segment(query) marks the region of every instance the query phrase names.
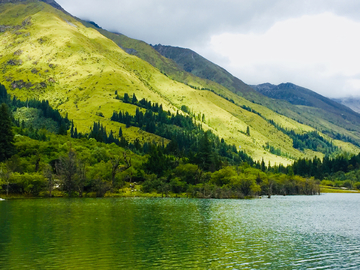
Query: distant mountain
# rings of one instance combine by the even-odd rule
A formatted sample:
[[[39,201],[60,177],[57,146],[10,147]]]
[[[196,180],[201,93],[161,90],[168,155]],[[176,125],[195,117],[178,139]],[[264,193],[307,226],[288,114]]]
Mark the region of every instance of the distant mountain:
[[[331,99],[350,108],[354,111],[360,113],[360,97],[346,97],[348,98],[343,98]]]
[[[270,98],[281,100],[285,100],[295,105],[299,105],[315,107],[343,115],[348,115],[348,117],[360,117],[359,113],[355,113],[347,107],[335,101],[325,97],[311,90],[296,85],[291,83],[283,83],[278,85],[274,85],[269,83],[265,83],[263,84],[250,86],[254,89],[260,93]]]
[[[258,96],[249,86],[239,79],[235,77],[223,68],[217,65],[206,59],[192,50],[183,48],[170,46],[166,46],[159,44],[152,47],[165,57],[171,59],[185,71],[190,73],[201,78],[209,80],[214,81],[227,88],[233,92],[248,99],[257,99]]]

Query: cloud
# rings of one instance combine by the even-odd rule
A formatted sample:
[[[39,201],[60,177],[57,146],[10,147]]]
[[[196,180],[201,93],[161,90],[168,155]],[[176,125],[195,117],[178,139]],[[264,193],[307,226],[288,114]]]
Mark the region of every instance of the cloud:
[[[358,72],[358,60],[354,48],[358,45],[356,37],[360,20],[360,1],[356,0],[341,1],[337,0],[211,0],[138,0],[125,1],[121,0],[56,0],[62,7],[75,16],[95,22],[105,29],[122,33],[130,37],[142,40],[151,44],[161,44],[191,48],[215,63],[222,66],[247,83],[261,83],[267,81],[274,83],[290,81],[329,96],[336,96],[337,92],[358,94],[359,79],[354,77]],[[353,60],[349,60],[350,55]]]
[[[260,34],[238,34],[226,33],[213,36],[210,43],[213,51],[219,53],[224,57],[228,58],[230,62],[227,66],[230,70],[248,83],[255,84],[269,81],[273,83],[288,81],[307,87],[324,95],[333,97],[348,94],[359,94],[360,55],[358,51],[360,47],[360,40],[358,36],[360,29],[360,23],[328,13],[319,15],[305,16],[300,18],[287,20],[274,24],[267,32]]]
[[[360,2],[356,0],[341,1],[331,0],[295,0],[291,1],[285,0],[196,0],[133,0],[129,1],[109,0],[98,1],[94,0],[58,0],[57,2],[70,13],[81,18],[92,20],[107,30],[117,31],[127,35],[153,44],[158,43],[182,46],[188,46],[195,44],[206,43],[212,35],[219,34],[225,31],[241,33],[258,32],[264,32],[275,23],[280,20],[301,16],[305,14],[316,14],[328,11],[341,13],[359,19]]]

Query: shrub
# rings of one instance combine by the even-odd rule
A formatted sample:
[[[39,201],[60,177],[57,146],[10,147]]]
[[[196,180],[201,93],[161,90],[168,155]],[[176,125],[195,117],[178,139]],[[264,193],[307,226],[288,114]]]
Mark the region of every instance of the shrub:
[[[352,189],[352,182],[349,180],[347,180],[343,182],[343,186],[349,189]]]
[[[360,182],[356,182],[355,184],[354,182],[354,188],[360,190]]]
[[[321,185],[328,186],[332,186],[330,187],[334,186],[334,182],[329,180],[322,180],[321,183]]]
[[[170,181],[170,187],[172,192],[176,193],[180,193],[186,191],[186,183],[180,180],[182,179],[179,178],[175,178]]]

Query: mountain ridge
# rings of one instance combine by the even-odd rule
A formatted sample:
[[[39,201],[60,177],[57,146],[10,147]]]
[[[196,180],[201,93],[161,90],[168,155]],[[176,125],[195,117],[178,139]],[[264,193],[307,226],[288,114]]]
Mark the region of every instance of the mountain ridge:
[[[297,121],[311,126],[321,131],[331,129],[333,134],[338,132],[338,128],[334,126],[334,124],[343,128],[340,132],[356,139],[359,143],[360,129],[360,116],[347,108],[347,107],[337,105],[336,103],[322,96],[304,88],[301,88],[303,92],[310,91],[309,93],[316,96],[321,106],[298,106],[290,103],[285,100],[269,98],[261,93],[254,94],[252,91],[242,91],[243,96],[255,103],[261,104],[272,110]],[[177,47],[157,45],[153,46],[160,52],[174,61],[181,66],[184,66],[184,62],[187,62],[186,57],[179,57],[184,55],[184,51],[188,53],[195,53],[190,50]],[[220,80],[215,76],[212,80],[222,85],[224,85],[222,80]],[[323,120],[320,121],[314,121],[314,114]],[[257,91],[244,83],[244,88],[250,88],[255,91]],[[205,65],[198,64],[198,68],[201,68]],[[345,116],[343,113],[339,113],[339,110],[345,111]],[[197,59],[192,58],[189,62],[193,62]],[[228,72],[226,74],[230,74],[231,78],[236,78]],[[228,88],[237,94],[237,92],[232,89]],[[252,96],[247,96],[249,92]],[[209,60],[207,64],[211,63]]]
[[[344,98],[333,98],[332,100],[348,107],[354,111],[360,114],[360,97],[346,97]]]
[[[257,85],[250,86],[255,90],[264,95],[271,98],[285,100],[295,105],[300,105],[316,107],[324,108],[329,106],[341,110],[345,111],[356,116],[356,117],[360,117],[360,115],[352,110],[349,110],[349,108],[329,98],[323,96],[309,89],[288,82],[286,83],[282,83],[278,85],[275,85],[268,83]]]
[[[110,130],[117,132],[121,126],[125,135],[132,139],[140,138],[141,142],[150,141],[163,142],[162,138],[133,127],[127,128],[122,124],[110,120],[113,111],[122,110],[134,115],[137,107],[132,104],[122,102],[116,97],[135,93],[139,100],[143,98],[163,105],[165,110],[183,113],[190,113],[196,117],[201,113],[206,121],[196,120],[207,130],[211,130],[217,135],[230,143],[241,147],[255,159],[287,164],[292,162],[291,158],[323,156],[323,153],[309,150],[303,151],[294,148],[292,139],[267,120],[274,120],[276,124],[302,134],[315,131],[309,126],[304,125],[233,93],[226,88],[212,81],[202,79],[179,69],[175,62],[163,57],[146,43],[125,38],[123,35],[107,33],[90,23],[83,22],[43,2],[29,0],[18,5],[0,4],[0,24],[10,24],[20,27],[11,28],[0,34],[2,56],[0,58],[0,78],[8,88],[10,94],[18,96],[24,100],[33,97],[46,99],[63,113],[67,113],[81,132],[88,130],[94,121],[100,121]],[[333,142],[346,151],[355,152],[360,151],[351,144],[337,140]],[[135,49],[137,55],[143,54],[152,59],[154,65],[136,56],[126,53],[126,49]],[[276,155],[266,148],[266,144],[283,151],[287,156]],[[246,135],[247,126],[251,129],[251,136]],[[25,19],[30,18],[30,23],[22,25]],[[187,112],[182,111],[183,105],[187,106]],[[174,69],[168,75],[169,66]],[[102,33],[112,36],[111,40]],[[19,14],[15,19],[13,14]],[[261,95],[250,89],[257,95]]]

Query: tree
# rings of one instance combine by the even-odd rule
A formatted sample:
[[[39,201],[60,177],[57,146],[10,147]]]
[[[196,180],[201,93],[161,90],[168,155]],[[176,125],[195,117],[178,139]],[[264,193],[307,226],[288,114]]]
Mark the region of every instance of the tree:
[[[72,150],[71,145],[67,156],[60,157],[59,160],[56,164],[56,171],[59,176],[61,180],[61,184],[64,191],[68,193],[70,197],[74,191],[78,191],[81,198],[86,177],[85,174],[85,164],[76,158],[76,153]]]
[[[67,135],[67,130],[66,123],[63,121],[62,120],[58,130],[58,135]]]
[[[246,135],[249,136],[250,136],[250,128],[251,127],[247,126]]]
[[[44,170],[44,176],[47,180],[49,195],[50,198],[52,196],[52,192],[54,187],[54,179],[52,169],[53,168],[49,165],[47,165]]]
[[[14,135],[12,131],[12,127],[11,114],[9,111],[9,107],[4,103],[0,105],[0,162],[2,162],[6,160],[12,156],[15,152],[14,139]]]
[[[167,170],[171,169],[171,166],[169,160],[163,152],[162,148],[156,145],[152,145],[150,151],[148,160],[143,165],[145,169],[148,173],[153,173],[159,176],[162,176]]]
[[[111,158],[111,180],[112,186],[114,189],[115,185],[115,177],[118,172],[122,172],[126,170],[131,167],[131,157],[129,160],[127,157],[126,152],[123,152],[123,157],[125,164],[126,165],[120,166],[121,162],[121,159],[117,156]]]
[[[124,95],[123,102],[126,103],[130,103],[130,98],[128,94],[126,92]]]
[[[0,101],[1,103],[6,102],[8,102],[9,98],[5,87],[4,85],[0,84]]]
[[[9,193],[10,179],[12,173],[10,169],[9,170],[8,161],[7,163],[2,165],[0,168],[0,178],[6,185],[6,195],[10,194]]]
[[[132,104],[136,104],[138,101],[134,92],[132,99]]]
[[[211,166],[213,162],[213,155],[214,155],[211,143],[208,137],[208,132],[205,132],[199,143],[199,151],[198,151],[196,159],[197,159],[197,163],[203,170],[208,171],[211,169]]]
[[[266,171],[266,167],[264,159],[262,159],[261,164],[261,169],[264,173]]]

